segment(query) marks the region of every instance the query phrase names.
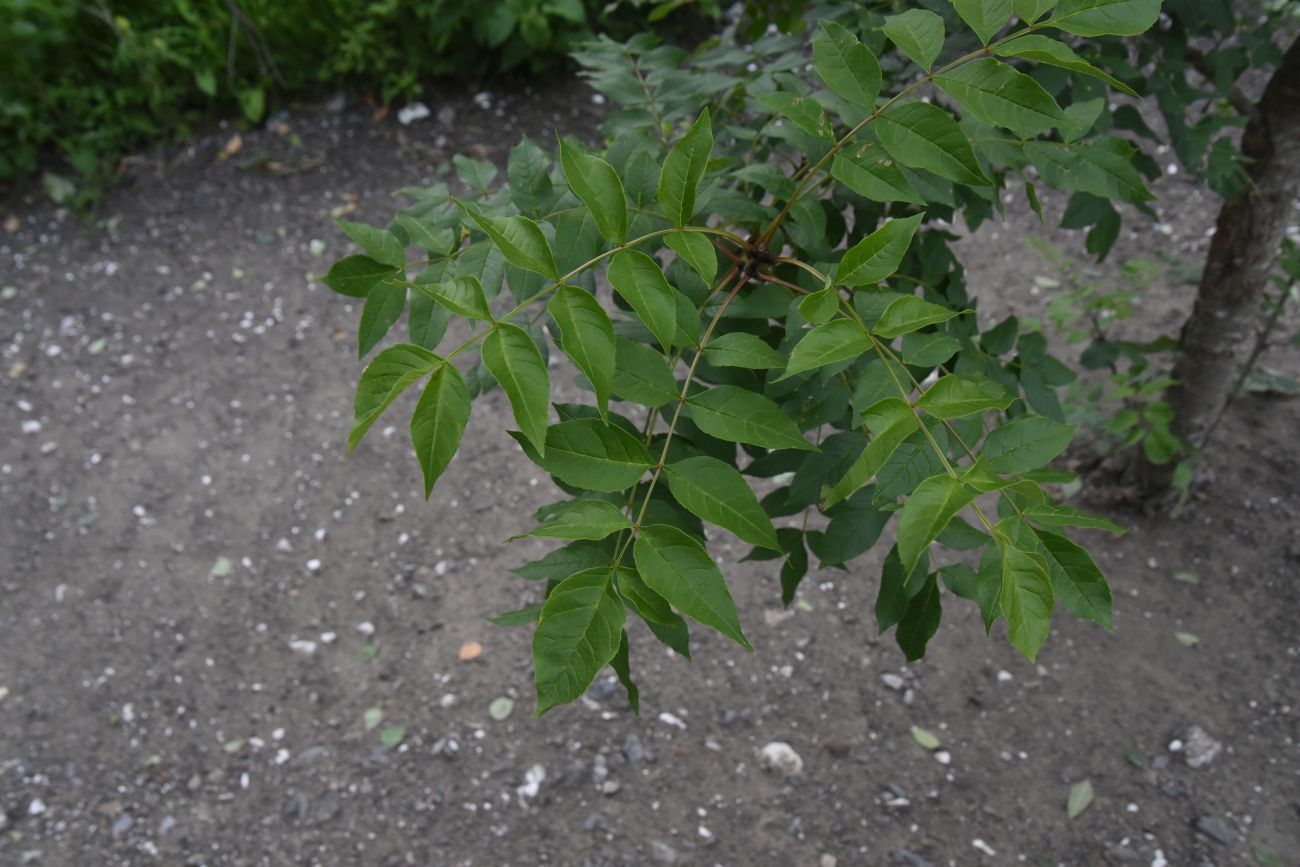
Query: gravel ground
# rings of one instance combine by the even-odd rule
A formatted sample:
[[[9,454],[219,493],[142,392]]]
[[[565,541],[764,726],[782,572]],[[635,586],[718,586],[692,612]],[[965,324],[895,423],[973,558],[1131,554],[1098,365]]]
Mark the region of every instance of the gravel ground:
[[[1085,503],[1134,529],[1122,538],[1089,540],[1116,588],[1115,633],[1060,618],[1038,665],[1028,664],[966,606],[952,605],[927,660],[909,667],[869,621],[880,554],[871,551],[852,570],[810,574],[794,607],[783,611],[771,563],[727,567],[755,653],[699,631],[694,663],[672,658],[640,632],[631,637],[643,713],[635,717],[608,676],[578,704],[533,718],[527,632],[490,626],[482,618],[538,600],[508,569],[545,550],[542,541],[500,544],[557,492],[515,454],[500,392],[478,402],[459,457],[426,504],[398,408],[350,459],[344,447],[355,377],[355,307],[311,279],[347,248],[329,214],[384,221],[393,208],[389,190],[426,181],[457,151],[499,161],[521,133],[547,142],[556,128],[589,135],[599,110],[583,89],[561,82],[507,95],[436,94],[429,117],[405,127],[345,99],[280,117],[232,147],[230,131],[136,160],[93,223],[14,196],[0,206],[0,547],[0,863],[50,865],[642,865],[1179,865],[1300,863],[1300,752],[1297,748],[1300,541],[1297,402],[1247,396],[1225,423],[1207,486],[1180,520],[1127,512],[1107,490],[1084,490]],[[1044,317],[1043,265],[1025,251],[1024,235],[1046,231],[1019,212],[965,242],[972,280],[990,310]],[[1215,204],[1175,176],[1161,184],[1163,224],[1124,238],[1116,260],[1139,253],[1192,261],[1203,251]],[[1133,328],[1172,332],[1190,305],[1190,288],[1167,275],[1146,290]],[[1067,794],[1087,780],[1096,798],[1078,818],[1066,819]],[[720,535],[713,551],[732,563],[745,548]],[[578,394],[569,378],[556,375],[559,397]],[[937,749],[918,743],[913,726],[932,733]]]

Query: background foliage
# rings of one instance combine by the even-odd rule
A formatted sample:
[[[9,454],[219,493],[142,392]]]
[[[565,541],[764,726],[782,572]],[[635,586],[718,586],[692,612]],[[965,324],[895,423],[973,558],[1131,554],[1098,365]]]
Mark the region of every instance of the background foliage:
[[[321,0],[86,0],[0,0],[0,169],[0,185],[30,174],[45,151],[57,154],[82,181],[80,193],[55,181],[52,195],[89,200],[110,176],[121,153],[151,140],[184,136],[200,121],[224,112],[259,121],[277,101],[343,84],[370,89],[383,102],[417,97],[430,76],[479,79],[519,69],[534,71],[560,63],[576,42],[596,32],[629,33],[642,26],[653,9],[645,4],[611,4],[595,0]]]

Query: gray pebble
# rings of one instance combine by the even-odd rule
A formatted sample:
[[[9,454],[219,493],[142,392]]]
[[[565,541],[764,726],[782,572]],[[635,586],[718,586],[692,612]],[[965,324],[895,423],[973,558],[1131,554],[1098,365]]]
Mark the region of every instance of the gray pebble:
[[[588,690],[587,695],[595,701],[600,702],[606,701],[614,697],[618,690],[618,682],[616,676],[607,676],[602,678],[598,678]]]
[[[671,865],[677,863],[679,859],[679,853],[674,848],[663,842],[658,840],[653,840],[650,844],[650,850],[652,858],[658,863]]]
[[[643,745],[639,737],[635,734],[629,734],[625,740],[623,748],[623,754],[629,762],[638,762],[644,760],[646,755]]]
[[[906,850],[896,850],[891,853],[891,858],[894,863],[908,867],[935,867],[931,862],[913,852]]]
[[[1197,820],[1196,826],[1199,831],[1219,842],[1225,844],[1230,844],[1234,842],[1235,836],[1223,820],[1217,817],[1203,816]]]
[[[134,820],[126,813],[122,813],[116,818],[111,827],[111,835],[113,839],[119,839],[129,831],[134,824]]]

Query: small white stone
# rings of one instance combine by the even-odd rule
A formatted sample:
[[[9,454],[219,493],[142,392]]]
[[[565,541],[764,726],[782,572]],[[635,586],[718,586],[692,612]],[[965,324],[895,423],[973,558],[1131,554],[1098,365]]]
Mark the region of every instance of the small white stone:
[[[38,816],[43,814],[46,812],[47,808],[45,804],[39,797],[31,801],[28,808],[28,815],[33,816]]]
[[[319,638],[322,644],[332,644],[337,638],[337,634],[332,631],[321,632]]]
[[[949,765],[952,759],[951,752],[941,750],[934,753],[934,757],[941,765]]]
[[[309,572],[314,574],[320,571],[322,564],[321,560],[314,558],[306,561],[306,567]]]
[[[543,765],[535,764],[526,771],[523,784],[516,788],[517,795],[521,798],[531,799],[538,794],[541,784],[546,779],[546,771]]]
[[[293,551],[293,547],[287,538],[281,537],[276,544],[276,549],[281,552],[290,553]]]
[[[356,630],[364,636],[372,636],[375,632],[375,626],[369,621],[363,621],[357,625]]]
[[[35,419],[27,419],[22,422],[21,427],[23,434],[33,434],[37,433],[42,429],[42,425],[40,421]]]
[[[1013,675],[1009,671],[1003,670],[999,670],[997,673],[997,680],[1000,682],[1008,682],[1013,680]]]
[[[786,776],[790,776],[802,772],[804,765],[803,759],[788,743],[777,741],[767,743],[761,750],[762,763],[765,769],[778,771]]]
[[[323,541],[327,534],[327,530],[324,528],[318,528],[314,534],[314,538],[318,541]]]
[[[417,121],[422,120],[430,116],[431,112],[427,105],[421,102],[414,102],[400,109],[397,116],[399,123],[405,126]]]
[[[667,712],[661,712],[658,716],[659,721],[668,725],[684,730],[686,729],[686,724],[679,717]]]
[[[1183,742],[1179,739],[1174,739],[1169,743],[1168,748],[1170,752],[1180,752],[1183,748]]]
[[[317,649],[317,643],[311,640],[299,639],[288,642],[290,649],[297,653],[305,655],[311,655],[315,653]]]
[[[977,838],[972,841],[972,846],[984,854],[991,857],[996,855],[996,852],[986,843],[981,839]]]
[[[881,679],[886,686],[894,690],[902,690],[906,684],[905,679],[897,674],[891,673],[881,674]]]

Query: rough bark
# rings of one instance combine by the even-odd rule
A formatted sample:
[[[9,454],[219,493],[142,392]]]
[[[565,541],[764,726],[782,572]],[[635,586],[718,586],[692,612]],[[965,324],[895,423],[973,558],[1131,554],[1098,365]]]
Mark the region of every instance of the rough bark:
[[[1263,317],[1262,306],[1289,219],[1294,220],[1295,203],[1300,194],[1300,38],[1293,42],[1273,74],[1244,132],[1240,150],[1251,162],[1248,168],[1250,182],[1244,190],[1221,207],[1193,310],[1183,330],[1181,350],[1172,375],[1177,381],[1167,395],[1175,411],[1174,433],[1197,450],[1201,448],[1230,401],[1239,370],[1254,346],[1255,333]]]

